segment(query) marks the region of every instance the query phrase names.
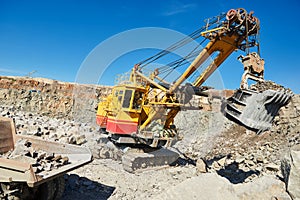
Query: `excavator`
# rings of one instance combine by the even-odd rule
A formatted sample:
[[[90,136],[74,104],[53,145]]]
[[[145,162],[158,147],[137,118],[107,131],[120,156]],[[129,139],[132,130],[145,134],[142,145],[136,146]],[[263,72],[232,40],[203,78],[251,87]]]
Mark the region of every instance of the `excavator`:
[[[179,157],[164,150],[178,140],[178,132],[173,120],[182,109],[189,109],[187,103],[196,95],[205,96],[210,88],[202,85],[234,51],[240,50],[246,54],[237,58],[242,62],[244,69],[240,86],[231,97],[225,100],[222,106],[222,111],[227,118],[256,132],[260,133],[270,128],[273,120],[279,109],[289,101],[291,94],[285,90],[277,91],[273,90],[257,91],[251,90],[248,84],[249,80],[256,82],[264,82],[264,60],[260,58],[259,45],[259,38],[260,24],[259,19],[254,16],[252,11],[248,13],[244,8],[231,9],[215,17],[205,20],[205,25],[195,32],[164,50],[134,65],[130,73],[122,77],[118,84],[114,86],[111,93],[99,102],[96,117],[96,122],[107,135],[110,140],[117,144],[134,145],[156,149],[164,149],[158,153],[149,155],[133,154],[124,155],[122,160],[124,168],[129,172],[141,168],[171,163]],[[163,67],[157,68],[147,75],[143,71],[147,65],[185,45],[191,41],[199,38],[203,38],[200,46],[206,42],[203,49],[196,48],[185,57],[179,59]],[[173,70],[185,64],[187,66],[184,72],[175,80],[171,83],[160,75],[166,72],[166,67]],[[200,67],[203,70],[199,73]],[[193,80],[189,81],[192,76]]]

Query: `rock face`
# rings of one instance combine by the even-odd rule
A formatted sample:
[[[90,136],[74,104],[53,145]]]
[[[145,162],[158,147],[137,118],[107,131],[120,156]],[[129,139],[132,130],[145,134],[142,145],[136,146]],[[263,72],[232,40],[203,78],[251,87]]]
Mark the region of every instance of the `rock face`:
[[[300,199],[300,145],[298,145],[293,147],[283,161],[281,167],[283,172],[284,178],[285,181],[287,186],[287,190],[293,199],[297,200]]]
[[[94,120],[95,116],[95,109],[100,97],[107,94],[112,89],[108,86],[88,85],[80,85],[78,84],[61,82],[53,80],[38,78],[7,77],[0,77],[0,101],[1,105],[10,106],[17,110],[33,112],[37,112],[47,116],[58,118],[64,118],[80,120],[85,122],[90,120]]]

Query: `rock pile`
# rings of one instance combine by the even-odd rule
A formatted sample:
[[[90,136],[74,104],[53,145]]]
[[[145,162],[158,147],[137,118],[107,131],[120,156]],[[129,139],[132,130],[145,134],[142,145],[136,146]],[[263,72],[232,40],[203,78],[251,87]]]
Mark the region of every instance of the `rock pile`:
[[[13,118],[16,124],[17,134],[26,135],[32,135],[41,137],[41,138],[53,141],[57,141],[65,143],[82,145],[87,142],[86,138],[85,133],[91,133],[96,131],[96,125],[88,123],[84,123],[76,122],[72,120],[64,119],[59,119],[53,118],[32,112],[18,111],[12,106],[7,107],[0,107],[0,116],[6,117]]]
[[[99,128],[96,124],[95,121],[82,123],[74,120],[52,118],[38,113],[21,111],[16,110],[13,106],[3,107],[3,105],[0,109],[0,116],[12,118],[14,120],[16,127],[16,133],[23,135],[30,135],[39,137],[46,140],[70,144],[83,145],[88,146],[93,154],[93,158],[111,158],[116,160],[120,160],[123,152],[118,148],[108,141],[106,137],[100,134]]]
[[[277,175],[283,177],[280,170],[281,160],[290,147],[300,144],[300,114],[299,110],[300,102],[300,95],[296,95],[292,97],[291,102],[280,110],[279,114],[275,119],[273,127],[261,135],[257,135],[253,132],[249,131],[244,128],[237,125],[232,125],[232,127],[223,133],[216,139],[214,148],[212,148],[210,153],[205,156],[205,158],[209,164],[210,168],[225,176],[228,175],[227,178],[236,182],[244,181],[246,182],[255,177],[270,174]],[[242,173],[232,173],[236,170]],[[220,159],[223,164],[220,164]],[[237,174],[238,178],[234,176]],[[245,177],[239,177],[241,175]]]
[[[287,139],[288,137],[288,146],[292,146],[296,145],[300,143],[300,135],[299,137],[300,129],[300,95],[294,95],[288,105],[287,105],[280,110],[279,115],[275,117],[274,121],[274,125],[271,129],[270,131],[275,134],[280,135],[286,136]]]
[[[203,157],[208,154],[215,145],[215,141],[219,136],[222,132],[228,130],[234,123],[225,118],[220,112],[200,110],[187,110],[179,112],[175,119],[175,123],[178,129],[179,134],[183,139],[177,142],[174,147],[178,149],[179,151],[184,153],[193,159]]]
[[[176,119],[178,128],[183,131],[183,141],[178,142],[175,147],[194,160],[198,160],[202,158],[206,163],[206,167],[203,167],[203,162],[200,169],[215,172],[227,178],[234,183],[239,183],[252,181],[255,178],[266,175],[277,175],[282,177],[280,169],[282,156],[287,152],[289,147],[296,145],[300,143],[300,95],[294,95],[289,104],[281,108],[279,115],[275,117],[274,123],[272,128],[261,135],[257,135],[253,132],[246,129],[229,121],[219,113],[200,111],[182,111]],[[273,89],[284,88],[271,82],[266,82],[266,84],[272,84]]]
[[[25,163],[31,164],[35,173],[39,173],[45,171],[50,171],[54,169],[56,169],[62,166],[69,164],[69,158],[65,156],[63,157],[60,155],[56,155],[56,154],[34,149],[30,141],[21,139],[23,140],[18,140],[15,145],[15,149],[10,152],[5,153],[7,154],[0,156],[7,159],[14,160]]]
[[[263,82],[257,82],[257,83],[250,86],[250,89],[256,91],[262,92],[268,90],[268,89],[277,91],[281,90],[285,90],[290,91],[292,90],[286,88],[283,86],[271,81],[265,81]]]

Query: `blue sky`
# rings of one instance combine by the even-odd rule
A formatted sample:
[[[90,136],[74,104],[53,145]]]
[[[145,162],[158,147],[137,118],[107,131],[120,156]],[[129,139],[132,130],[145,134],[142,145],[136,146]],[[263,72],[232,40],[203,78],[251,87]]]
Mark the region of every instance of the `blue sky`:
[[[290,88],[296,93],[300,93],[300,70],[298,58],[300,42],[298,35],[300,28],[300,22],[298,12],[300,8],[300,4],[298,0],[275,1],[242,0],[238,1],[234,0],[188,1],[179,0],[175,1],[55,1],[29,1],[0,0],[0,74],[24,76],[35,69],[34,77],[43,77],[72,82],[74,81],[78,70],[84,60],[93,49],[100,43],[114,35],[127,30],[144,27],[158,27],[172,29],[188,35],[203,25],[203,20],[234,8],[242,7],[249,11],[253,10],[261,22],[261,55],[266,60],[265,71],[265,78],[276,82]],[[239,86],[240,78],[243,71],[242,66],[236,59],[240,52],[236,52],[218,68],[226,88],[234,89]],[[126,57],[122,57],[112,64],[112,70],[100,83],[112,84],[112,78],[115,73],[126,71],[131,68],[132,64],[151,56],[151,50],[135,55],[133,51]],[[118,67],[122,61],[122,69]]]

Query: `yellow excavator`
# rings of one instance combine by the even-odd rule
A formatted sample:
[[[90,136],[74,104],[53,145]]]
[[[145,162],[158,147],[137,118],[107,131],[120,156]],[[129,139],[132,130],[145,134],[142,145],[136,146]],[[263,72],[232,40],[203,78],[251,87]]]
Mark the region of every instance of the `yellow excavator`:
[[[264,60],[259,57],[259,43],[258,39],[260,27],[259,21],[252,12],[248,13],[244,8],[230,10],[226,13],[206,20],[206,24],[201,28],[177,43],[147,59],[136,64],[126,78],[125,74],[120,80],[118,84],[113,87],[111,94],[99,101],[96,119],[97,123],[113,142],[120,144],[134,144],[145,145],[153,148],[168,147],[176,140],[178,135],[174,119],[181,109],[190,109],[185,105],[192,99],[193,95],[205,95],[208,88],[202,85],[224,61],[235,51],[241,50],[247,55],[238,57],[245,67],[240,87],[223,105],[222,109],[226,117],[242,125],[259,133],[270,128],[272,122],[280,107],[284,105],[289,101],[291,94],[286,91],[267,90],[263,91],[253,91],[248,88],[248,79],[258,82],[264,82]],[[188,63],[186,70],[182,73],[178,79],[171,83],[167,82],[164,77],[160,77],[161,69],[155,69],[148,76],[143,73],[145,66],[159,58],[179,48],[192,40],[201,38],[208,43],[200,50],[195,49],[186,56],[169,65],[169,69],[175,69],[179,66]],[[132,156],[126,159],[130,169],[141,167],[141,162],[156,163],[147,157],[141,158]],[[212,60],[198,76],[198,69],[210,60]],[[167,160],[165,156],[162,163],[171,163],[174,159]],[[187,81],[191,76],[196,77],[191,84]],[[255,48],[258,52],[249,52]],[[164,151],[159,155],[167,155]],[[193,62],[189,63],[192,58]]]

